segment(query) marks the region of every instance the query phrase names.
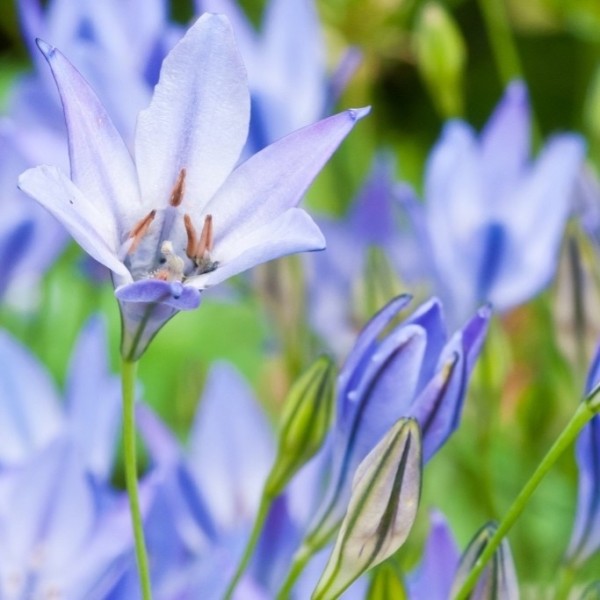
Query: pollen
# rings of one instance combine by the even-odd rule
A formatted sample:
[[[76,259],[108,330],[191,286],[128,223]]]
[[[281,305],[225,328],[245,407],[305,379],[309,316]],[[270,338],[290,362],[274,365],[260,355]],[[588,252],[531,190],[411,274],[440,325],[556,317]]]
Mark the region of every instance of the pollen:
[[[153,278],[165,281],[182,281],[184,277],[184,269],[185,265],[183,259],[175,253],[172,242],[166,239],[161,246],[161,253],[165,260],[165,266],[155,271],[152,275]]]

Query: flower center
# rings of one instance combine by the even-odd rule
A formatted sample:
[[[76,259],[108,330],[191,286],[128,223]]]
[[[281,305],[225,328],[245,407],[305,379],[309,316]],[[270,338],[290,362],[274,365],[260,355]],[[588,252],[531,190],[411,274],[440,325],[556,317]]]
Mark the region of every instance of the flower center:
[[[180,171],[170,196],[169,205],[163,209],[153,209],[133,227],[128,236],[128,249],[125,261],[135,280],[151,278],[167,281],[184,281],[188,278],[215,270],[219,263],[211,258],[214,240],[212,214],[205,215],[203,224],[199,237],[189,214],[184,213],[182,221],[180,207],[184,196],[186,171],[184,167]]]

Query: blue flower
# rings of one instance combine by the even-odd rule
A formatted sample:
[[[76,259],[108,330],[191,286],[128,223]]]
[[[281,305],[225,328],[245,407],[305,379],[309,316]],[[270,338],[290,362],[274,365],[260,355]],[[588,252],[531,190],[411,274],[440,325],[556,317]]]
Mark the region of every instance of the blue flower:
[[[490,314],[489,308],[484,307],[461,329],[448,340],[439,302],[434,299],[419,307],[412,316],[385,333],[387,329],[409,301],[409,297],[401,296],[388,304],[367,324],[345,362],[339,376],[337,416],[331,441],[332,461],[330,478],[324,499],[312,523],[306,542],[311,549],[319,548],[327,542],[339,524],[348,503],[352,478],[358,465],[400,417],[415,417],[421,427],[424,463],[429,460],[458,426],[468,379],[484,339]]]
[[[322,249],[325,243],[321,232],[305,211],[295,207],[314,177],[365,110],[349,110],[295,132],[268,147],[234,169],[246,139],[249,114],[249,99],[245,74],[226,18],[208,13],[200,18],[167,56],[149,108],[141,112],[137,122],[134,163],[127,148],[94,92],[61,53],[44,42],[38,42],[52,69],[64,104],[69,140],[72,181],[55,167],[43,166],[24,172],[19,187],[51,211],[90,255],[112,271],[123,322],[122,355],[129,360],[137,360],[159,329],[178,311],[195,309],[200,303],[200,291],[260,263],[294,252]]]
[[[463,121],[449,121],[430,156],[426,169],[423,206],[413,205],[411,210],[416,226],[425,234],[420,246],[430,261],[430,272],[454,320],[461,320],[482,302],[490,302],[499,311],[505,311],[526,301],[546,286],[555,272],[564,226],[570,211],[571,196],[584,155],[584,143],[579,136],[568,134],[556,135],[547,142],[534,163],[530,158],[530,121],[527,91],[522,81],[510,84],[496,110],[479,136]]]
[[[566,555],[567,560],[574,565],[580,565],[600,548],[600,417],[596,414],[580,433],[576,443],[576,457],[579,474],[578,496],[576,514],[571,539]],[[600,345],[589,369],[586,387],[586,394],[590,393],[600,382]]]
[[[319,19],[313,0],[271,0],[267,2],[259,33],[234,0],[195,0],[198,11],[225,13],[232,23],[235,36],[248,71],[248,78],[252,101],[252,110],[247,150],[251,154],[297,129],[314,122],[329,113],[360,60],[359,53],[354,49],[348,51],[333,74],[329,78],[326,71],[326,60]]]
[[[107,362],[107,344],[105,326],[99,317],[92,318],[81,333],[68,370],[64,403],[47,372],[27,349],[4,332],[0,332],[0,361],[3,366],[0,376],[0,467],[5,469],[18,467],[59,437],[67,437],[78,450],[81,461],[98,481],[107,481],[111,473],[120,418],[120,406],[121,396],[118,378],[111,374]]]

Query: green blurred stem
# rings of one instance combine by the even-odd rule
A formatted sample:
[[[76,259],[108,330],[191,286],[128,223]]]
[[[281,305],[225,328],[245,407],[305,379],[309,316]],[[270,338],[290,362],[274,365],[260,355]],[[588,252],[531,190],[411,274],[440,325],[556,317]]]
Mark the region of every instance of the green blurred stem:
[[[575,570],[573,566],[569,564],[562,564],[558,574],[558,583],[556,587],[555,600],[567,600],[575,578]]]
[[[256,547],[265,522],[269,512],[271,505],[275,498],[265,490],[262,496],[257,516],[255,520],[251,534],[245,548],[244,553],[239,563],[235,573],[228,586],[224,596],[224,600],[230,600],[233,596],[235,589],[247,567]]]
[[[124,464],[126,484],[129,500],[139,577],[143,600],[151,600],[152,596],[150,580],[150,573],[144,535],[139,498],[137,472],[135,415],[135,385],[138,362],[122,359],[123,432]]]
[[[309,546],[305,542],[299,549],[294,556],[291,567],[285,580],[277,596],[277,600],[288,600],[293,587],[301,573],[302,573],[314,553],[313,549]]]
[[[522,76],[522,70],[516,46],[512,37],[506,8],[505,4],[505,0],[479,0],[479,4],[499,73],[503,84],[506,85],[513,79]]]
[[[487,563],[494,554],[498,547],[526,506],[533,493],[541,481],[565,450],[570,447],[582,429],[599,410],[600,406],[592,407],[592,401],[598,394],[598,389],[588,399],[580,404],[576,412],[552,446],[504,516],[497,529],[458,592],[453,600],[466,600],[470,592],[476,583]]]

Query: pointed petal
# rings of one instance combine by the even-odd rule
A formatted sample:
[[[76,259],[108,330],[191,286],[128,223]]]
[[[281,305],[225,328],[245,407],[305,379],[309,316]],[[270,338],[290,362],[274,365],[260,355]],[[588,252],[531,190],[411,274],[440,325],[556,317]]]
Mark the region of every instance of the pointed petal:
[[[100,210],[89,201],[73,183],[56,168],[47,166],[41,166],[25,171],[19,178],[19,188],[40,203],[58,219],[81,247],[95,259],[118,275],[130,280],[130,273],[117,257],[117,236],[114,222],[110,221]]]
[[[5,332],[0,332],[0,363],[2,367],[0,374],[0,438],[3,442],[0,446],[0,464],[5,465],[18,464],[29,457],[34,451],[43,447],[61,431],[63,422],[58,394],[48,374],[29,352]]]
[[[521,81],[515,81],[508,86],[504,95],[482,132],[480,137],[482,166],[488,187],[499,195],[502,189],[513,184],[527,165],[530,149],[530,120],[528,95],[526,85]]]
[[[349,110],[299,130],[274,143],[253,156],[234,171],[206,208],[206,214],[213,214],[215,221],[215,244],[234,245],[250,232],[273,220],[290,208],[296,206],[314,178],[357,121],[368,113],[368,109]]]
[[[108,343],[105,321],[98,315],[89,320],[80,334],[70,362],[66,390],[71,434],[78,444],[80,457],[89,471],[98,477],[100,481],[107,481],[111,473],[115,451],[120,418],[121,396],[119,380],[111,374],[108,362]]]
[[[296,208],[292,208],[257,230],[249,232],[247,236],[237,241],[235,246],[221,248],[214,254],[214,258],[219,262],[219,267],[213,271],[188,279],[189,284],[202,288],[215,285],[230,277],[267,261],[298,252],[321,250],[325,248],[325,240],[319,228],[304,210]]]
[[[250,522],[255,515],[263,485],[275,457],[275,445],[271,427],[248,385],[235,369],[226,363],[217,363],[210,371],[191,435],[190,461],[196,477],[217,522],[223,527],[233,527]]]
[[[111,119],[94,92],[80,74],[59,51],[39,39],[38,45],[52,69],[62,99],[69,140],[69,154],[72,180],[84,195],[96,206],[97,210],[115,221],[116,230],[125,234],[139,217],[139,195],[135,167],[123,140],[112,123]]]
[[[222,15],[203,14],[164,60],[159,81],[150,106],[139,115],[135,146],[135,152],[144,202],[151,208],[161,207],[168,202],[172,188],[182,168],[187,170],[185,202],[192,213],[202,209],[235,166],[246,139],[249,115],[249,99],[245,71],[236,47],[230,25]]]

